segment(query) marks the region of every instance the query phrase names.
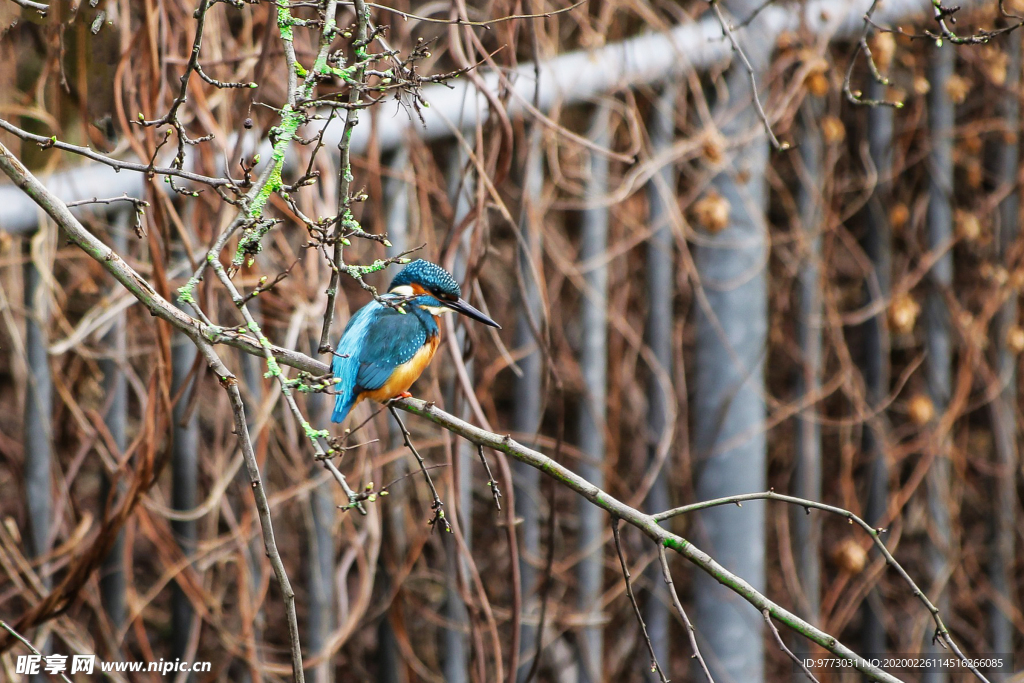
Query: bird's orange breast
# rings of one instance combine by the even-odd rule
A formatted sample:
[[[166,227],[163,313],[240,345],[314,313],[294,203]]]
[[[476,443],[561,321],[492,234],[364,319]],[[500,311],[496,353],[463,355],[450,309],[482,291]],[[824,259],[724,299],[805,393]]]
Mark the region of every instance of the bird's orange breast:
[[[407,391],[419,377],[431,361],[439,345],[440,335],[435,335],[428,338],[426,342],[409,361],[396,367],[384,385],[375,390],[363,392],[358,399],[371,399],[378,402],[385,402]]]

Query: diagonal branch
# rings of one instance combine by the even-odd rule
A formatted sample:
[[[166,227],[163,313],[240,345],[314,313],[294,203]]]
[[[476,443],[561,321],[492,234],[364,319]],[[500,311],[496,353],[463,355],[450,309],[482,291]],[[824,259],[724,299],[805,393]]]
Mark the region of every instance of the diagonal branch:
[[[987,683],[987,679],[964,654],[952,639],[949,631],[942,619],[939,610],[896,559],[882,541],[881,536],[885,529],[874,528],[860,517],[849,510],[802,498],[780,494],[771,491],[736,495],[722,498],[704,501],[658,513],[652,516],[657,523],[687,513],[727,505],[742,506],[742,502],[758,500],[772,500],[802,507],[809,513],[812,508],[845,517],[849,523],[860,527],[869,535],[889,566],[893,568],[927,609],[936,625],[935,639],[953,651],[964,664],[978,679]]]
[[[681,603],[673,581],[666,554],[665,548],[662,544],[659,548],[659,558],[665,583],[669,589],[673,605],[684,625],[693,653],[692,657],[698,661],[708,683],[714,683],[714,680],[700,651],[695,635],[695,631]]]
[[[41,657],[43,655],[30,641],[15,630],[3,620],[0,620],[0,627],[8,633],[14,638],[23,644],[34,654]],[[67,676],[60,672],[60,678],[67,683],[73,683]]]
[[[644,620],[632,588],[631,577],[625,557],[622,549],[619,528],[620,519],[613,515],[611,520],[614,542],[625,584],[626,593],[630,601],[644,637],[651,659],[651,671],[657,673],[662,683],[669,683],[667,678],[659,663]]]
[[[653,517],[627,505],[542,453],[524,446],[511,438],[483,430],[453,416],[422,400],[408,398],[393,401],[392,405],[430,420],[451,432],[459,435],[476,444],[502,452],[539,470],[565,487],[574,491],[592,503],[640,530],[660,546],[670,549],[684,557],[751,604],[759,611],[767,609],[772,617],[794,631],[840,657],[850,660],[855,668],[872,680],[896,683],[900,680],[869,662],[831,635],[826,633],[777,604],[758,591],[745,580],[724,568],[706,553],[687,540],[659,526]]]
[[[813,683],[819,683],[818,679],[812,673],[801,659],[794,654],[785,644],[777,628],[773,622],[768,610],[763,610],[762,615],[767,625],[772,632],[776,643],[781,651],[785,653],[801,670]]]

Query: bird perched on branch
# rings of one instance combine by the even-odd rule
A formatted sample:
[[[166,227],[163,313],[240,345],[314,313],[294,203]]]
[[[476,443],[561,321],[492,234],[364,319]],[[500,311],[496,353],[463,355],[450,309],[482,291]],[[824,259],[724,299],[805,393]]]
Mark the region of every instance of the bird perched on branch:
[[[338,344],[332,366],[333,375],[337,380],[335,405],[331,418],[334,423],[341,423],[356,404],[367,398],[383,403],[393,398],[411,396],[408,390],[430,362],[440,343],[439,315],[454,311],[500,330],[497,323],[462,299],[460,287],[452,275],[437,265],[424,260],[416,260],[408,265],[395,276],[386,295],[365,305],[351,317]]]

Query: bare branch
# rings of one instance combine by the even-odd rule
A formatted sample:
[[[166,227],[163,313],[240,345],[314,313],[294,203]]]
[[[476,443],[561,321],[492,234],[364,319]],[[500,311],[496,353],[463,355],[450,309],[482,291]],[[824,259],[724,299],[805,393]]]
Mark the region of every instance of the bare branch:
[[[684,624],[693,653],[692,657],[696,658],[708,682],[714,683],[714,680],[700,651],[695,635],[695,631],[681,603],[672,578],[664,545],[659,545],[658,550],[663,577],[669,589],[674,608]]]
[[[4,621],[0,618],[0,626],[13,637],[27,647],[34,655],[42,656],[40,651],[27,639],[20,634]],[[60,678],[67,683],[73,683],[67,676],[60,672]]]
[[[34,134],[15,126],[4,119],[0,119],[0,128],[24,140],[37,143],[44,149],[56,149],[76,154],[111,167],[118,171],[126,170],[141,173],[147,176],[158,175],[178,178],[206,185],[215,188],[234,188],[235,184],[231,179],[210,177],[177,168],[157,166],[153,163],[145,164],[120,160],[98,153],[87,147],[73,145],[59,141],[56,137],[46,137]]]
[[[881,534],[886,530],[873,527],[849,510],[806,499],[776,493],[772,491],[767,492],[743,494],[696,503],[655,514],[651,518],[659,522],[687,513],[727,505],[742,506],[743,502],[757,500],[772,500],[802,507],[806,509],[817,509],[844,517],[851,523],[861,527],[872,539],[886,561],[909,586],[915,596],[925,605],[936,625],[935,638],[945,646],[954,651],[967,667],[981,681],[988,681],[952,640],[951,636],[941,617],[938,609],[912,579],[903,567],[899,564],[881,539]]]
[[[669,682],[659,664],[638,604],[632,589],[631,578],[627,563],[622,550],[619,528],[619,518],[613,515],[611,521],[613,537],[625,584],[625,589],[634,611],[651,657],[651,671],[657,673],[663,683]]]
[[[47,4],[30,0],[12,0],[15,4],[28,9],[33,9],[39,12],[41,16],[46,17],[50,7]]]
[[[773,618],[832,653],[851,661],[852,666],[871,679],[888,683],[899,683],[898,679],[871,663],[843,644],[837,638],[822,631],[769,599],[740,577],[727,570],[689,541],[662,528],[655,518],[625,504],[542,453],[521,445],[509,436],[501,436],[476,427],[439,409],[431,403],[413,398],[392,400],[392,406],[421,416],[472,442],[504,453],[539,470],[565,487],[574,491],[592,503],[640,530],[658,545],[671,549],[687,559],[755,607],[759,611],[768,609]]]
[[[431,507],[433,516],[429,523],[433,528],[440,522],[446,531],[451,533],[452,529],[446,517],[444,510],[444,505],[430,476],[424,460],[411,440],[411,435],[394,406],[390,403],[388,407],[400,427],[406,447],[410,450],[416,459],[432,494],[433,500]]]
[[[502,496],[499,486],[492,473],[482,445],[477,444],[478,455],[486,471],[488,479],[487,484],[491,491],[497,510],[501,511],[500,499]]]
[[[797,664],[808,678],[815,683],[819,683],[817,679],[800,658],[795,655],[785,644],[777,628],[772,621],[769,610],[763,610],[762,614],[766,623],[771,630],[778,646],[793,662]]]
[[[772,129],[771,124],[760,100],[756,74],[748,57],[736,37],[733,28],[722,12],[719,0],[707,0],[711,7],[722,29],[724,35],[728,38],[733,50],[739,57],[749,76],[755,108],[774,149],[781,151],[789,149],[791,145],[779,141]]]
[[[873,25],[872,16],[878,7],[880,0],[873,0],[872,4],[863,17],[863,29],[854,51],[850,58],[844,78],[843,91],[848,101],[855,105],[862,106],[890,106],[898,109],[904,106],[902,102],[885,100],[863,99],[861,91],[853,91],[851,87],[852,74],[858,57],[862,52],[865,54],[872,76],[880,85],[888,85],[889,81],[879,70],[868,45],[867,40],[870,30]]]

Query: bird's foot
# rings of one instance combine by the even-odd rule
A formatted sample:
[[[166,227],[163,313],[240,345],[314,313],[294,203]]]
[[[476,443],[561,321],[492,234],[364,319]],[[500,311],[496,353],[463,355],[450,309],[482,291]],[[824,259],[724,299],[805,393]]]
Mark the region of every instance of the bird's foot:
[[[395,396],[395,398],[411,398],[414,396],[408,391],[403,391]]]

